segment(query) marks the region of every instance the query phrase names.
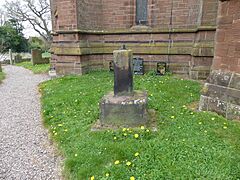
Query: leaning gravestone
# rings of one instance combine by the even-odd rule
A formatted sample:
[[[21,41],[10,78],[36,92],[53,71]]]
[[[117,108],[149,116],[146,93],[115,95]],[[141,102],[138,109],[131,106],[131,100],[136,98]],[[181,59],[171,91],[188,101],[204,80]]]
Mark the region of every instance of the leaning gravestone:
[[[22,61],[22,56],[20,54],[16,54],[14,57],[14,63],[21,63]]]
[[[103,97],[100,103],[100,121],[101,125],[124,126],[136,126],[146,124],[147,120],[147,93],[143,91],[133,91],[133,78],[132,55],[132,50],[122,49],[121,50],[117,50],[113,52],[114,56],[114,92],[111,92]]]
[[[49,58],[42,58],[42,54],[41,50],[37,49],[32,49],[32,59],[31,60],[33,65],[40,64],[45,64],[49,63]]]

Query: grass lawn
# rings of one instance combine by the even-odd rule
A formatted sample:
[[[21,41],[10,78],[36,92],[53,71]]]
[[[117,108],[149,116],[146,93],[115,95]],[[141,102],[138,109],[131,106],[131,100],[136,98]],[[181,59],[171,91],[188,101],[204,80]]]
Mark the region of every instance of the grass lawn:
[[[4,72],[0,72],[0,84],[1,82],[5,77],[5,76]]]
[[[143,90],[147,90],[149,95],[149,109],[156,109],[158,130],[159,131],[155,132],[144,127],[133,129],[122,129],[118,131],[90,132],[91,125],[99,118],[99,108],[98,104],[102,96],[113,89],[113,74],[106,72],[94,72],[83,76],[69,76],[49,81],[41,84],[40,89],[42,93],[42,108],[45,124],[49,129],[53,138],[57,143],[60,151],[65,158],[64,169],[64,176],[68,179],[80,180],[94,178],[95,180],[100,179],[122,180],[137,179],[151,180],[168,179],[236,179],[240,178],[240,124],[236,122],[230,121],[213,113],[205,112],[194,112],[185,106],[199,100],[200,92],[201,87],[199,83],[187,80],[178,79],[171,76],[153,76],[149,75],[139,76],[135,76],[134,83],[135,89]]]
[[[16,64],[17,66],[21,66],[25,68],[30,70],[35,74],[47,73],[49,71],[50,65],[48,64],[32,65],[32,63],[30,62],[24,62]]]

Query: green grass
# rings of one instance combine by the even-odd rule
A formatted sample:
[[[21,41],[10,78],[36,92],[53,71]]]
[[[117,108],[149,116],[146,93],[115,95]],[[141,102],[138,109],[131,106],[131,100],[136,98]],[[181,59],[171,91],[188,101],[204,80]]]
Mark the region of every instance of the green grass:
[[[134,80],[135,89],[147,90],[149,95],[149,108],[157,111],[157,119],[158,131],[156,132],[139,129],[121,130],[117,131],[91,132],[90,129],[92,125],[99,117],[99,102],[103,95],[112,90],[113,84],[113,75],[108,72],[95,72],[82,76],[69,76],[49,81],[41,84],[40,89],[42,93],[42,107],[45,125],[49,128],[53,138],[57,143],[59,150],[65,158],[64,169],[64,174],[67,179],[72,179],[76,180],[89,179],[93,175],[95,179],[128,180],[132,175],[137,179],[151,180],[168,179],[238,179],[240,176],[240,124],[226,119],[213,113],[205,112],[196,112],[189,110],[186,106],[191,103],[199,100],[201,86],[196,82],[178,79],[171,76],[163,76],[165,77],[147,75],[141,76],[136,76]],[[113,164],[117,160],[121,161],[119,165]],[[130,166],[125,165],[128,160],[132,163]],[[138,139],[134,137],[136,133],[140,135]],[[135,157],[135,152],[139,152],[139,156]],[[123,136],[125,132],[128,136]],[[106,177],[107,172],[110,176]]]
[[[51,53],[47,52],[43,52],[45,53],[42,53],[42,57],[45,58],[51,58]]]
[[[5,73],[4,72],[0,72],[0,84],[5,77]]]
[[[31,62],[24,62],[16,64],[17,66],[21,66],[25,68],[30,70],[35,74],[47,73],[49,71],[50,65],[48,64],[44,64],[34,65],[33,66]]]

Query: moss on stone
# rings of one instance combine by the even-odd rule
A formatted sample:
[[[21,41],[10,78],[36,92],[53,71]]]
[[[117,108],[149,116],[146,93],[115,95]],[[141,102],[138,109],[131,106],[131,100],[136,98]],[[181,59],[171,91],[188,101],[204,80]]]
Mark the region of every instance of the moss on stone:
[[[194,33],[200,31],[215,31],[216,29],[216,25],[208,24],[210,25],[198,26],[186,28],[173,28],[172,30],[168,28],[150,28],[152,27],[146,28],[140,28],[122,29],[112,29],[98,30],[84,29],[66,30],[59,30],[53,33],[56,35],[57,34],[70,34],[74,33],[91,34],[132,34],[143,33],[147,34],[156,33],[167,33],[171,32],[188,33]]]

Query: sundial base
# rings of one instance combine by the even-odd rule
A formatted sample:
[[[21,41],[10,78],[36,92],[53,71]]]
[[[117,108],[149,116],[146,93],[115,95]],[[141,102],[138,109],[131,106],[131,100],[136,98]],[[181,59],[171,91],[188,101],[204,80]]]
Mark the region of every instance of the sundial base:
[[[103,97],[100,103],[100,122],[102,125],[123,126],[128,127],[132,127],[146,124],[148,120],[147,109],[147,93],[143,91],[135,91],[134,90],[133,95],[119,96],[114,96],[114,95],[113,91]]]

